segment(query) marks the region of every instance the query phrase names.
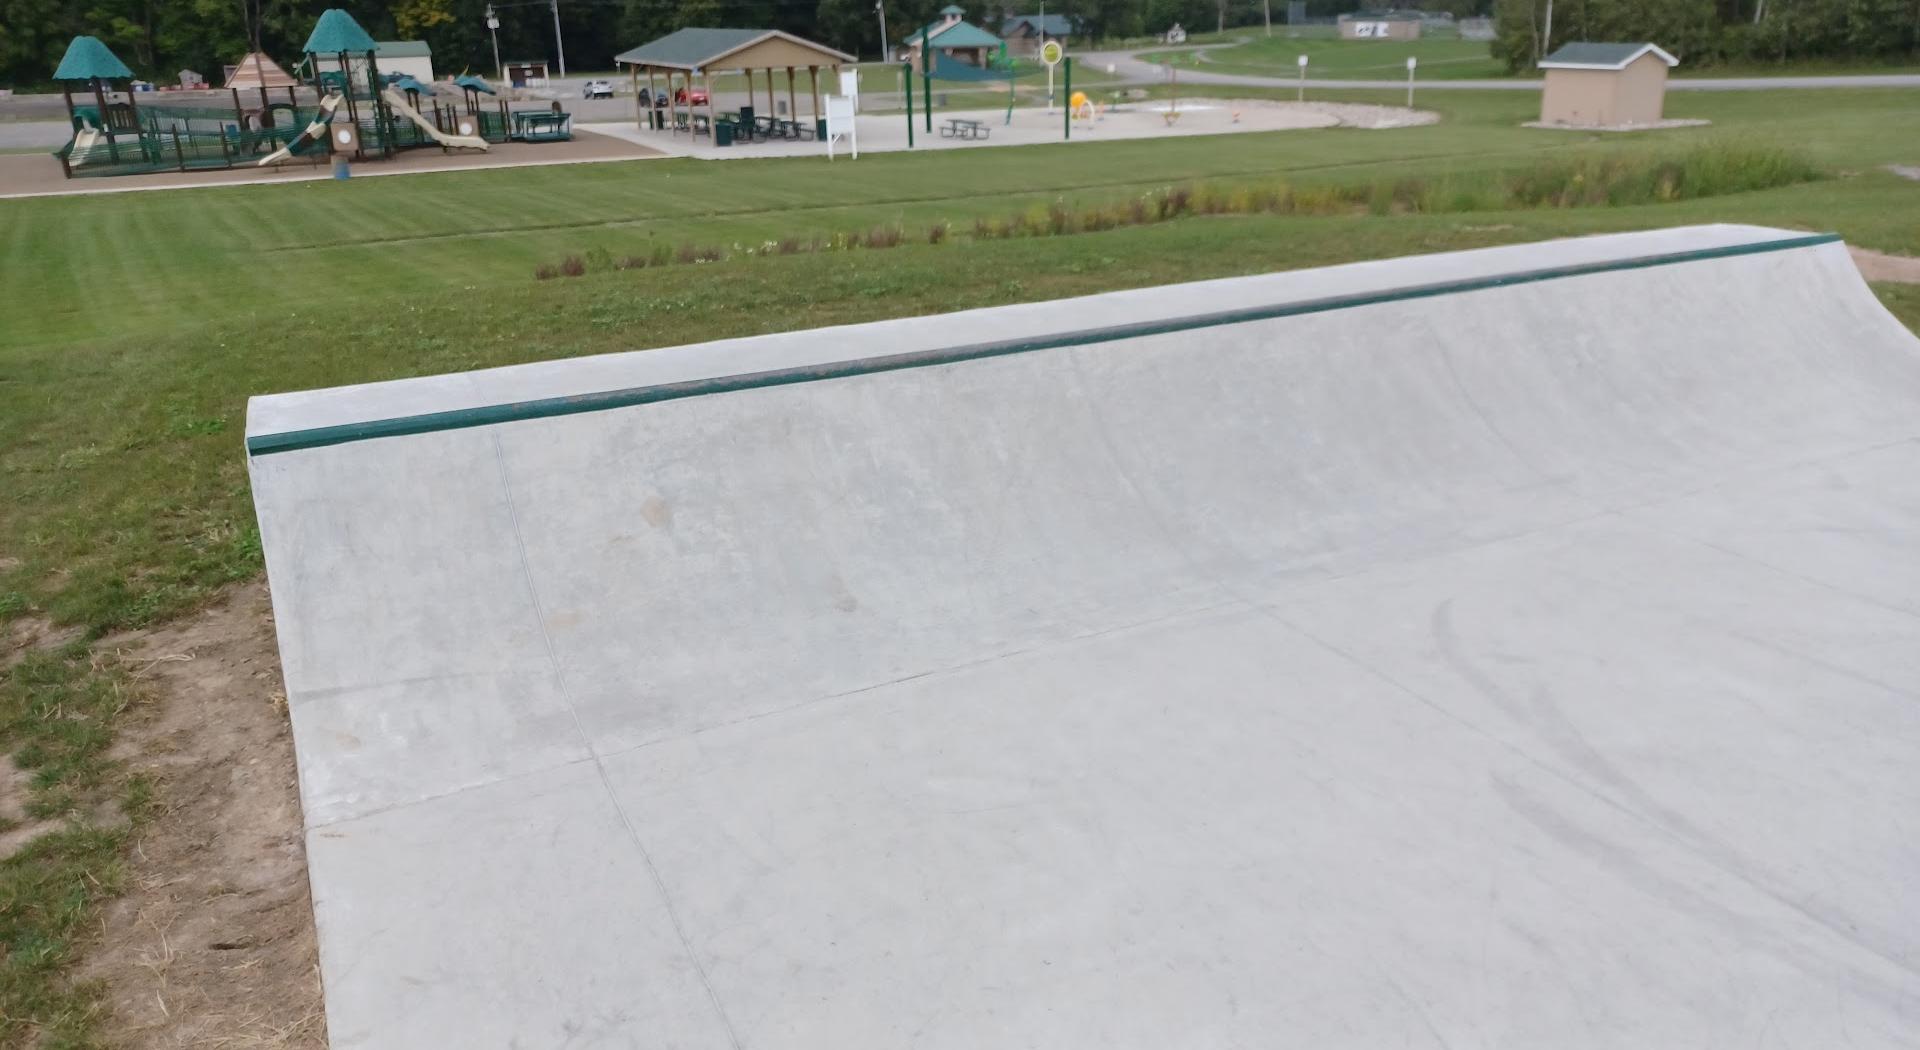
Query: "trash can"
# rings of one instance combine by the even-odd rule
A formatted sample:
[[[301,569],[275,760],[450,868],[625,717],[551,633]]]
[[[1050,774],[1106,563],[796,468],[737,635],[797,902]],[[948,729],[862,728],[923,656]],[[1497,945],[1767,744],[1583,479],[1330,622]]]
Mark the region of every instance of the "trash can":
[[[343,154],[336,154],[332,161],[332,177],[337,180],[345,180],[350,178],[350,167],[348,158]]]
[[[660,130],[664,127],[662,111],[656,108],[650,108],[648,111],[648,124],[650,129],[655,130]]]
[[[739,115],[739,123],[744,128],[750,129],[754,127],[755,121],[755,111],[753,106],[749,105],[744,105],[740,108]]]
[[[827,121],[823,116],[815,119],[816,140],[820,141],[824,141],[828,138],[827,125]]]
[[[732,122],[724,120],[714,122],[714,143],[716,147],[726,147],[733,145],[735,128]]]

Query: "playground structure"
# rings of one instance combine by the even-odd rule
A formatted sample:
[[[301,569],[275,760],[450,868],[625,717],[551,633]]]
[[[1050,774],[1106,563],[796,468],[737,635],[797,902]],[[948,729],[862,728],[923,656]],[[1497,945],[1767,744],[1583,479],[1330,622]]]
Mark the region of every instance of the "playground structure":
[[[65,95],[74,138],[54,153],[68,178],[268,166],[296,161],[321,162],[334,155],[360,160],[391,158],[399,151],[431,147],[484,151],[494,143],[555,141],[571,138],[571,116],[555,107],[515,112],[482,77],[462,76],[451,82],[460,99],[441,102],[434,87],[404,75],[382,75],[377,65],[375,40],[344,10],[331,9],[321,14],[303,49],[304,89],[291,83],[269,89],[263,76],[257,88],[237,78],[229,83],[230,105],[139,104],[131,87],[133,73],[105,44],[93,37],[75,37],[55,74]]]

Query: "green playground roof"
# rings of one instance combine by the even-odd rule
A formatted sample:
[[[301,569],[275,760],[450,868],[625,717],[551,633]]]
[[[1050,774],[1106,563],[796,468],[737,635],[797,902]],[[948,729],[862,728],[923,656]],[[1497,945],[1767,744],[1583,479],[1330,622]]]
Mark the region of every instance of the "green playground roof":
[[[344,10],[335,8],[322,12],[302,50],[309,53],[334,54],[345,52],[357,53],[376,52],[380,46],[353,17]]]
[[[950,23],[937,23],[924,28],[930,40],[930,46],[943,49],[960,48],[998,48],[1003,42],[999,37],[966,21]],[[903,42],[908,45],[917,45],[922,38],[922,31],[917,30]]]
[[[453,82],[456,86],[477,91],[488,94],[493,94],[497,93],[485,79],[477,75],[469,74],[464,74],[455,78]]]
[[[403,75],[393,80],[388,86],[404,92],[410,91],[429,96],[436,94],[430,86],[409,75]]]
[[[428,42],[421,40],[410,40],[406,41],[381,41],[377,43],[376,54],[380,57],[404,58],[431,57],[432,52]]]
[[[77,81],[133,79],[133,72],[102,42],[94,36],[77,36],[71,42],[53,76],[56,81]]]

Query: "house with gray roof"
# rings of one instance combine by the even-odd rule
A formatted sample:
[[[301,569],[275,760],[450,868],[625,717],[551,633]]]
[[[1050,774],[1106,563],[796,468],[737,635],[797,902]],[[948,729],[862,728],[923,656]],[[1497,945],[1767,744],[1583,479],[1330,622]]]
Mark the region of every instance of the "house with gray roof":
[[[1011,52],[1024,55],[1037,54],[1042,44],[1049,40],[1060,41],[1064,46],[1078,30],[1073,20],[1066,15],[1050,13],[1010,15],[1001,23],[1000,32]]]
[[[1649,126],[1661,123],[1668,71],[1679,63],[1674,56],[1652,43],[1575,42],[1563,45],[1538,63],[1544,74],[1541,123],[1552,125],[1607,127]]]
[[[915,68],[922,68],[921,46],[924,42],[934,51],[943,53],[950,59],[983,68],[1004,45],[1000,37],[965,20],[965,10],[957,5],[950,5],[941,10],[939,19],[914,32],[900,44],[902,59],[912,62]]]

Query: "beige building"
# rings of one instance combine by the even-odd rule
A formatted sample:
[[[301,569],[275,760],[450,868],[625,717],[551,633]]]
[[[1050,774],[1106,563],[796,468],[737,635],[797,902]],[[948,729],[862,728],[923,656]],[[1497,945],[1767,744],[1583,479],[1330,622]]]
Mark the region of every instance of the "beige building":
[[[1614,127],[1658,124],[1663,118],[1663,105],[1669,68],[1677,66],[1677,59],[1652,43],[1583,43],[1566,44],[1539,63],[1545,78],[1542,100],[1541,124]]]
[[[1423,20],[1419,12],[1398,11],[1362,12],[1339,15],[1338,26],[1341,39],[1352,40],[1415,40],[1420,38]]]

